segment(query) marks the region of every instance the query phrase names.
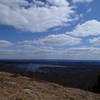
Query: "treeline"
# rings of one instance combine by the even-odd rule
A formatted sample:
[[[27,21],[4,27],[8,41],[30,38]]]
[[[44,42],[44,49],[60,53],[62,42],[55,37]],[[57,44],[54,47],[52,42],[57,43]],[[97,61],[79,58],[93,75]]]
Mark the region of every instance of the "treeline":
[[[98,93],[100,93],[100,75],[97,76],[97,81],[93,87],[92,91],[93,89],[93,92]]]

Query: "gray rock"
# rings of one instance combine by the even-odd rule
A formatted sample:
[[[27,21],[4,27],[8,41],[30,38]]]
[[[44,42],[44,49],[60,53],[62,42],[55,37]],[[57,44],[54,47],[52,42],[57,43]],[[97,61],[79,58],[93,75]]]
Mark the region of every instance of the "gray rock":
[[[7,83],[11,85],[16,85],[18,83],[10,81]]]
[[[32,89],[29,88],[25,88],[27,89],[24,89],[24,93],[25,92],[29,94],[33,93]]]

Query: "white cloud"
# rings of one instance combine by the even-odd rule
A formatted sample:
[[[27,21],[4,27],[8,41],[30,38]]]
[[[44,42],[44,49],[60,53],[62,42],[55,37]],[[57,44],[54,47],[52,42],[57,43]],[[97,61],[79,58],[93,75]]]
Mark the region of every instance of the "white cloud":
[[[69,59],[80,60],[100,60],[100,48],[88,47],[81,47],[77,48],[72,48],[66,49],[63,53],[65,59]]]
[[[89,8],[87,11],[87,13],[90,13],[92,10],[92,8]]]
[[[26,49],[22,50],[21,49],[13,50],[0,50],[0,59],[43,59],[51,57],[49,56],[54,57],[52,56],[57,54],[57,51],[55,50],[51,47],[36,47],[31,50],[24,50]]]
[[[19,6],[23,6],[28,5],[28,2],[25,0],[9,0],[11,1],[7,0],[0,0],[0,3],[9,7],[14,7],[14,6],[18,7]]]
[[[27,48],[31,48],[28,46],[34,43],[34,41],[29,41],[31,42],[27,41],[29,40],[21,42],[17,43],[16,43],[11,47],[16,47],[16,45],[20,47],[20,46],[24,46],[22,47],[24,48],[25,44],[27,49],[24,49],[24,50],[19,48],[19,49],[14,50],[9,48],[9,50],[2,50],[3,48],[0,50],[0,59],[26,59],[24,58],[29,59],[65,59],[82,60],[100,60],[100,48],[90,47],[83,47],[73,48],[75,47],[69,48],[55,48],[55,46],[67,45],[66,44],[66,36],[65,34],[62,34],[58,35],[51,35],[46,38],[50,38],[48,39],[40,40],[40,42],[44,44],[45,42],[43,41],[46,41],[46,44],[49,44],[50,46],[43,45],[39,46],[33,46],[32,50]],[[4,40],[0,40],[0,47],[7,47],[12,45],[13,44],[9,41]],[[99,44],[100,42],[100,38],[93,38],[95,39],[91,39],[91,43],[95,44]],[[68,41],[73,38],[67,37],[68,38],[67,41]],[[72,43],[78,41],[76,40],[72,42],[71,43],[74,44]],[[61,37],[61,39],[58,38]],[[70,42],[68,42],[69,45]],[[37,43],[39,42],[38,40]],[[96,42],[98,41],[99,43]],[[52,40],[52,44],[51,42]],[[64,42],[61,42],[62,41]],[[52,45],[53,44],[55,45]]]
[[[22,42],[24,43],[18,42],[12,43],[12,42],[5,40],[0,40],[0,48],[5,47],[11,47],[24,48],[31,49],[32,48],[33,50],[34,46],[33,45],[26,43]]]
[[[83,37],[88,36],[95,36],[100,35],[100,21],[94,20],[90,20],[82,24],[78,24],[73,31],[69,32],[65,33],[67,34],[71,34],[70,35]]]
[[[19,45],[17,43],[16,47],[20,48],[18,47],[29,49],[34,48],[34,46],[30,44],[27,44]]]
[[[73,3],[82,3],[86,2],[89,3],[93,1],[94,0],[72,0]]]
[[[53,35],[49,35],[43,38],[40,38],[36,40],[26,40],[13,43],[15,44],[11,45],[13,44],[9,41],[3,40],[0,41],[0,46],[2,47],[7,46],[11,46],[12,45],[12,47],[23,48],[29,49],[33,49],[40,48],[41,46],[42,50],[45,46],[45,48],[49,48],[51,50],[50,48],[58,46],[58,47],[65,46],[70,46],[80,44],[82,41],[82,39],[74,37],[68,36],[70,35],[62,34],[57,34],[59,35],[54,34]]]
[[[0,59],[29,59],[30,57],[30,60],[33,56],[33,55],[32,51],[28,51],[20,50],[0,50]]]
[[[60,35],[49,35],[46,37],[42,39],[40,39],[38,40],[40,44],[48,45],[55,46],[61,46],[74,45],[78,44],[82,41],[80,40],[82,39],[73,37],[63,34],[58,34]]]
[[[0,47],[8,47],[12,45],[14,44],[10,42],[5,40],[0,40]]]
[[[90,39],[89,42],[95,46],[100,46],[100,37],[95,37],[97,38]]]
[[[69,3],[65,1],[67,0],[47,0],[49,3],[57,6],[66,6],[67,5],[68,7]]]
[[[87,47],[81,48],[69,48],[60,50],[51,48],[47,48],[46,47],[42,48],[37,48],[37,50],[28,51],[26,50],[0,50],[0,59],[8,59],[6,58],[13,59],[65,59],[80,60],[100,60],[100,48]]]
[[[32,45],[34,43],[33,40],[23,40],[25,41],[20,41],[16,44],[21,45]]]
[[[39,40],[28,40],[20,42],[18,43],[21,44],[39,44],[37,45],[41,44],[39,45],[53,46],[65,46],[72,45],[76,45],[80,43],[81,43],[82,39],[74,37],[68,36],[70,35],[63,34],[60,34],[56,35],[49,35],[43,38],[37,39]]]
[[[25,30],[33,32],[39,32],[49,30],[47,29],[52,28],[58,26],[64,25],[65,21],[66,23],[72,20],[71,15],[75,12],[72,9],[71,5],[70,7],[68,1],[64,0],[46,0],[49,2],[45,4],[43,4],[45,3],[40,1],[34,0],[34,3],[30,3],[25,0],[0,0],[0,24],[10,25],[15,27],[16,28]],[[52,6],[48,5],[51,4],[52,4]]]

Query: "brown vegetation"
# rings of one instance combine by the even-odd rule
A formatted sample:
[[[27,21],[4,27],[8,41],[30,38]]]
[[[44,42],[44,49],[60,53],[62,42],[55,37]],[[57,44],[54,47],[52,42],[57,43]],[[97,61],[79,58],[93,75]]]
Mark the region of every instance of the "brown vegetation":
[[[6,67],[4,66],[0,66],[0,100],[100,100],[100,94],[97,94],[90,92],[79,89],[74,88],[70,88],[66,86],[59,85],[56,83],[51,82],[43,80],[36,79],[35,74],[31,72],[27,72],[21,69],[17,68],[13,66]]]

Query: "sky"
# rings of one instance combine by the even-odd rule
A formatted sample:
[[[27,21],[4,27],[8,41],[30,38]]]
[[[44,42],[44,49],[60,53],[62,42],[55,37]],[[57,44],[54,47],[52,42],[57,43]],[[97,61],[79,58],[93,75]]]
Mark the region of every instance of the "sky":
[[[100,11],[99,13],[100,5],[100,0],[0,0],[0,59],[57,59],[78,60],[100,60]]]

